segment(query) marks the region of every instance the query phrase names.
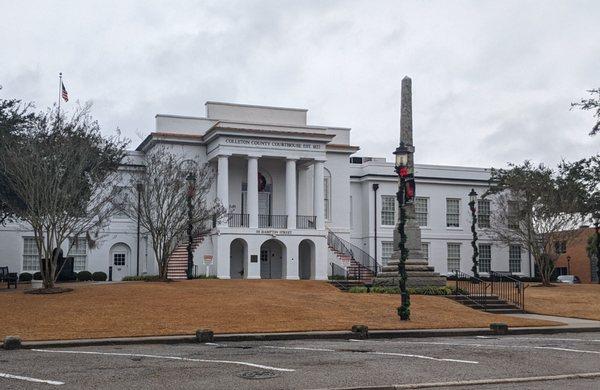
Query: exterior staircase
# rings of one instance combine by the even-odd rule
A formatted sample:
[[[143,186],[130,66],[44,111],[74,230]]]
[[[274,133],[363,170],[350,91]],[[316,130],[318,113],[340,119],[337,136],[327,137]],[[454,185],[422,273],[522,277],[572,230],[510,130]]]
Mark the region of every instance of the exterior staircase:
[[[513,304],[501,299],[495,295],[471,295],[467,296],[463,295],[448,295],[447,297],[468,307],[475,309],[484,311],[495,314],[504,314],[523,313],[523,310]]]
[[[342,276],[344,280],[332,280],[331,284],[346,292],[350,287],[359,286],[371,285],[374,279],[381,267],[373,257],[351,243],[344,240],[329,230],[327,242],[330,251],[340,260],[341,264],[348,264],[344,267],[334,263],[331,264],[332,270],[332,275]]]
[[[188,263],[187,248],[188,242],[186,241],[179,245],[178,245],[169,258],[167,277],[173,280],[183,280],[187,279],[187,261]],[[193,241],[192,246],[192,250],[195,250],[202,242],[205,236],[197,236]]]

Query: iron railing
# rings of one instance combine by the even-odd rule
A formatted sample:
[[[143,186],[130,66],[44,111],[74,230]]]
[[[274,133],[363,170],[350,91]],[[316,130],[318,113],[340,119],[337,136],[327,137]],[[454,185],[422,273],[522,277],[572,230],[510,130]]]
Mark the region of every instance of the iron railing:
[[[249,225],[249,214],[245,214],[229,213],[228,216],[228,226],[231,227],[248,227]]]
[[[525,311],[525,283],[502,272],[490,271],[491,289],[491,293],[498,296],[502,300],[509,302],[513,304],[523,311]]]
[[[353,244],[342,239],[331,231],[328,231],[327,242],[329,247],[341,254],[349,257],[350,261],[351,275],[361,280],[370,273],[372,276],[376,276],[381,269],[381,267],[374,258],[360,248]]]
[[[316,216],[297,215],[296,224],[296,228],[299,229],[316,229]]]
[[[260,228],[264,228],[268,227],[273,228],[280,228],[287,229],[287,215],[264,215],[260,214],[258,223]]]
[[[487,311],[487,300],[491,298],[491,294],[488,293],[488,289],[490,285],[481,279],[467,274],[457,270],[455,270],[455,285],[454,294],[458,296],[462,296],[482,309],[482,310]]]
[[[348,280],[348,276],[347,269],[336,264],[332,262],[331,264],[330,262],[331,268],[331,272],[332,280],[337,277],[338,278],[342,277],[344,281],[345,280]]]

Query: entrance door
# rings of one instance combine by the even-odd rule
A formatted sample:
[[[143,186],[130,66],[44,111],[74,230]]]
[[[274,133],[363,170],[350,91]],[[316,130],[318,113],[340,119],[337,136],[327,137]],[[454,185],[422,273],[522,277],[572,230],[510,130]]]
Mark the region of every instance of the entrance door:
[[[110,264],[109,264],[112,268],[112,281],[121,281],[124,277],[129,275],[130,258],[129,254],[130,254],[129,248],[124,245],[115,245],[111,251]]]

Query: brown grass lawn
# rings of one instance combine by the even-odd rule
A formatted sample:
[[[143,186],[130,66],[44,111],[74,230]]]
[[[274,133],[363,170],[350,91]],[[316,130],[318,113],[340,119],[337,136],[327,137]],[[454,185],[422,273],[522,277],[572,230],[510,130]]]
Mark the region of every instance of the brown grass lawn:
[[[398,296],[378,294],[357,294],[343,293],[325,282],[300,281],[193,280],[172,283],[132,282],[108,285],[74,284],[75,291],[56,295],[30,295],[16,290],[0,292],[0,305],[4,313],[13,313],[3,316],[0,336],[19,335],[26,340],[38,340],[192,334],[199,328],[209,328],[218,333],[335,330],[349,330],[353,324],[366,324],[372,329],[394,329],[488,327],[491,322],[501,321],[513,326],[528,326],[551,325],[555,323],[488,314],[473,310],[442,297],[426,296],[412,296],[413,313],[411,322],[400,322],[396,314]]]
[[[587,319],[600,320],[600,285],[596,284],[586,284],[572,285],[558,284],[553,287],[535,287],[531,286],[525,289],[526,299],[525,303],[527,311],[542,314],[582,318]]]

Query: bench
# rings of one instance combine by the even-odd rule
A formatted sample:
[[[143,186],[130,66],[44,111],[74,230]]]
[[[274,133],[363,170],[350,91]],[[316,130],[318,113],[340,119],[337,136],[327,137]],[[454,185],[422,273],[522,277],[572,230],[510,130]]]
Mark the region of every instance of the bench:
[[[15,289],[17,288],[18,277],[18,273],[10,273],[8,267],[0,267],[0,283],[5,282],[7,283],[7,287],[9,290],[11,285],[14,285]]]

